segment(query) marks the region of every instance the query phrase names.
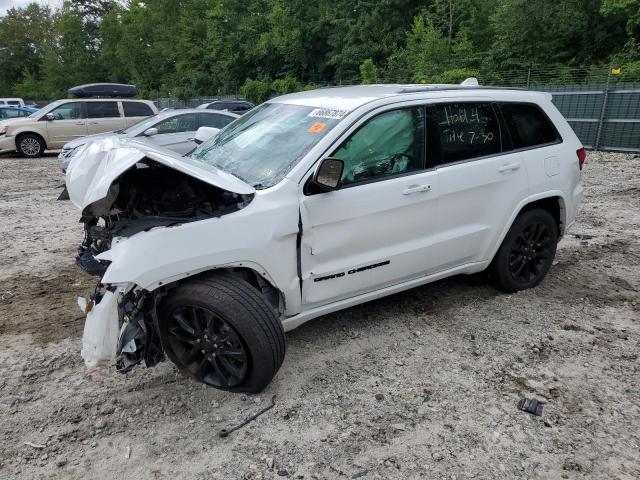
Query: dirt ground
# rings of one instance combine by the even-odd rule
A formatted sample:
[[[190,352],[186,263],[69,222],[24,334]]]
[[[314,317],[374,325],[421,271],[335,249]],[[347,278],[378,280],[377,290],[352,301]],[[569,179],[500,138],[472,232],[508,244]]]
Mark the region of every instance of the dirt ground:
[[[266,391],[256,396],[231,394],[203,387],[180,375],[169,362],[152,369],[138,368],[125,376],[110,370],[87,373],[79,354],[83,322],[75,297],[91,292],[96,281],[75,268],[73,256],[82,233],[76,210],[67,202],[56,201],[63,180],[53,155],[39,160],[0,157],[0,478],[145,479],[176,478],[234,478],[493,479],[638,479],[640,474],[640,293],[629,288],[640,289],[640,159],[629,155],[590,153],[583,175],[586,197],[578,223],[560,244],[556,264],[540,287],[513,295],[500,294],[479,276],[453,278],[314,320],[287,335],[288,349],[283,367]],[[277,406],[226,439],[217,437],[218,429],[231,427],[269,404],[275,394]],[[515,408],[524,396],[546,402],[541,418]]]

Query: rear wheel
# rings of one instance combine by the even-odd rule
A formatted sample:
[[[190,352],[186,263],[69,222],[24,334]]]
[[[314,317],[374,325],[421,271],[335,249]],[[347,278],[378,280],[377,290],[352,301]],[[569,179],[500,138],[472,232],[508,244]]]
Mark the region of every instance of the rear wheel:
[[[40,136],[35,134],[27,133],[19,136],[16,143],[18,151],[24,156],[33,158],[41,156],[44,152],[45,148],[45,142]]]
[[[200,382],[216,388],[237,392],[259,392],[267,386],[280,368],[285,355],[285,338],[281,322],[271,306],[254,287],[245,281],[230,274],[218,273],[196,278],[177,287],[163,302],[160,309],[160,330],[162,345],[167,355],[182,371]]]
[[[502,290],[509,293],[533,287],[540,283],[550,268],[556,253],[558,238],[558,229],[554,218],[548,211],[541,209],[533,209],[521,213],[514,222],[498,251],[490,268],[490,273],[498,287]]]

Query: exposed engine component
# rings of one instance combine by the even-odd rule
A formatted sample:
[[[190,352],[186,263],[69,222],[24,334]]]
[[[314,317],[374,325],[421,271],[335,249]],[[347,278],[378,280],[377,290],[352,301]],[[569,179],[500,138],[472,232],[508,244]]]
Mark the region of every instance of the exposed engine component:
[[[86,207],[81,220],[85,227],[85,238],[80,246],[76,261],[81,268],[92,275],[102,275],[107,267],[93,257],[111,248],[112,237],[127,237],[154,227],[174,225],[217,217],[242,209],[251,202],[253,195],[241,195],[226,191],[151,160],[145,159],[123,173],[117,181],[112,184],[106,197]]]
[[[165,358],[158,333],[156,308],[157,304],[164,295],[162,291],[150,293],[144,290],[133,290],[123,296],[118,306],[120,322],[124,322],[124,327],[121,331],[117,348],[118,359],[116,367],[119,372],[125,373],[144,360],[147,367],[155,366]]]

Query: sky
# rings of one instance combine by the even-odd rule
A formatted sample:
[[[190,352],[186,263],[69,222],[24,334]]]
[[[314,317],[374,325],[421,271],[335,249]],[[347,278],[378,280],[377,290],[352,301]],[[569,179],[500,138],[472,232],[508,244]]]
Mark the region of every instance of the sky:
[[[8,9],[15,7],[16,8],[24,7],[30,3],[34,2],[46,5],[57,8],[62,5],[62,0],[0,0],[0,16],[4,15]]]

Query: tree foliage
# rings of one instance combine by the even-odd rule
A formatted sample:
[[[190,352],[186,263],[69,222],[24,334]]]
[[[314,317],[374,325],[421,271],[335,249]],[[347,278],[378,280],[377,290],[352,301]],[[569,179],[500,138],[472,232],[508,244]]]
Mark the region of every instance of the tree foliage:
[[[0,20],[0,95],[14,94],[31,98],[52,98],[64,95],[67,88],[85,82],[111,81],[136,83],[145,96],[168,95],[181,98],[239,92],[258,102],[272,96],[328,83],[381,82],[456,82],[472,74],[490,82],[501,77],[495,72],[526,71],[529,65],[556,71],[568,79],[572,68],[585,67],[585,71],[607,71],[610,64],[622,67],[621,79],[636,80],[640,58],[640,0],[412,0],[317,0],[311,3],[297,0],[67,0],[58,11],[37,3],[10,9]]]

